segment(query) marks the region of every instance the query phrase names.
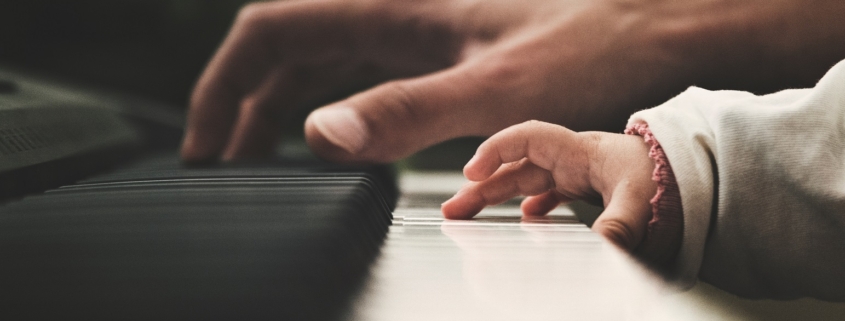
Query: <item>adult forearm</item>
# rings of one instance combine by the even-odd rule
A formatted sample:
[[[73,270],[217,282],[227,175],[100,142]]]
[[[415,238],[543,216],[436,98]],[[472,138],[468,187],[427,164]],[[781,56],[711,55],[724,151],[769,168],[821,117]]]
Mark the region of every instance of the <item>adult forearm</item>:
[[[683,54],[690,58],[690,63],[697,64],[697,74],[696,85],[711,89],[738,89],[761,93],[771,92],[782,89],[812,87],[830,67],[845,57],[845,2],[837,0],[821,0],[809,1],[787,0],[774,1],[762,0],[706,0],[671,3],[656,9],[655,15],[660,15],[665,39],[676,44],[682,44],[677,48],[687,51]]]

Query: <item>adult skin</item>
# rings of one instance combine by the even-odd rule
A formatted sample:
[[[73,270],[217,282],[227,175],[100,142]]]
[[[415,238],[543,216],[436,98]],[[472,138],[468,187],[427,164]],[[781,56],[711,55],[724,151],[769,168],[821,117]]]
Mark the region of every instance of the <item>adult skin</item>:
[[[320,156],[337,161],[390,162],[447,139],[463,136],[488,136],[511,125],[534,119],[563,125],[575,131],[598,130],[620,131],[629,113],[660,103],[690,85],[764,91],[797,86],[809,86],[845,54],[845,3],[840,0],[697,0],[689,1],[601,0],[595,1],[531,0],[526,1],[486,0],[371,0],[365,1],[315,0],[251,4],[241,11],[229,35],[200,78],[192,96],[182,156],[186,161],[259,157],[271,153],[283,120],[302,102],[336,94],[363,83],[376,86],[313,112],[305,122],[307,144]]]

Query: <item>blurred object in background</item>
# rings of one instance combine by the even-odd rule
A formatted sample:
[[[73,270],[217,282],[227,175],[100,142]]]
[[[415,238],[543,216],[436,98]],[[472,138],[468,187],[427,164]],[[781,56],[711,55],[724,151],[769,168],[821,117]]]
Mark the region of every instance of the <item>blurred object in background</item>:
[[[0,2],[0,63],[120,91],[133,93],[180,106],[184,106],[193,83],[228,29],[238,10],[246,0],[124,0],[120,1],[98,0],[28,0]]]

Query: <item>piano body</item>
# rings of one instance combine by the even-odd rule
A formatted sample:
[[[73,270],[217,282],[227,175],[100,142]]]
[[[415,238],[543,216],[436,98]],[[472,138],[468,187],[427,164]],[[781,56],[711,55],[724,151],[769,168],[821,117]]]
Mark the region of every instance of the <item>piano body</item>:
[[[845,313],[845,305],[808,300],[785,302],[742,300],[703,284],[681,293],[595,234],[580,219],[597,213],[584,206],[560,207],[548,217],[524,220],[513,202],[489,208],[472,221],[444,221],[438,206],[464,182],[459,173],[403,172],[396,175],[389,166],[351,167],[289,157],[257,163],[184,167],[174,153],[181,135],[182,118],[144,100],[76,89],[5,71],[0,73],[0,187],[0,319],[270,319],[297,320],[786,320],[799,318],[839,320]]]

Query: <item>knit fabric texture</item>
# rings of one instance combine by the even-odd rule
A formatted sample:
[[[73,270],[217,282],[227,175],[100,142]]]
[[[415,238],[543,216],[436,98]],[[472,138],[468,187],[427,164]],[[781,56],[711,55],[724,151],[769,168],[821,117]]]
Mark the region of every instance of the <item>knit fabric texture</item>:
[[[657,193],[650,201],[652,208],[652,218],[648,224],[647,232],[643,241],[635,250],[636,254],[650,264],[660,267],[664,267],[673,261],[680,247],[683,231],[683,211],[680,194],[676,180],[670,164],[663,149],[645,123],[630,124],[624,133],[631,135],[640,135],[650,147],[649,156],[654,162],[655,166],[651,179],[657,183]]]

